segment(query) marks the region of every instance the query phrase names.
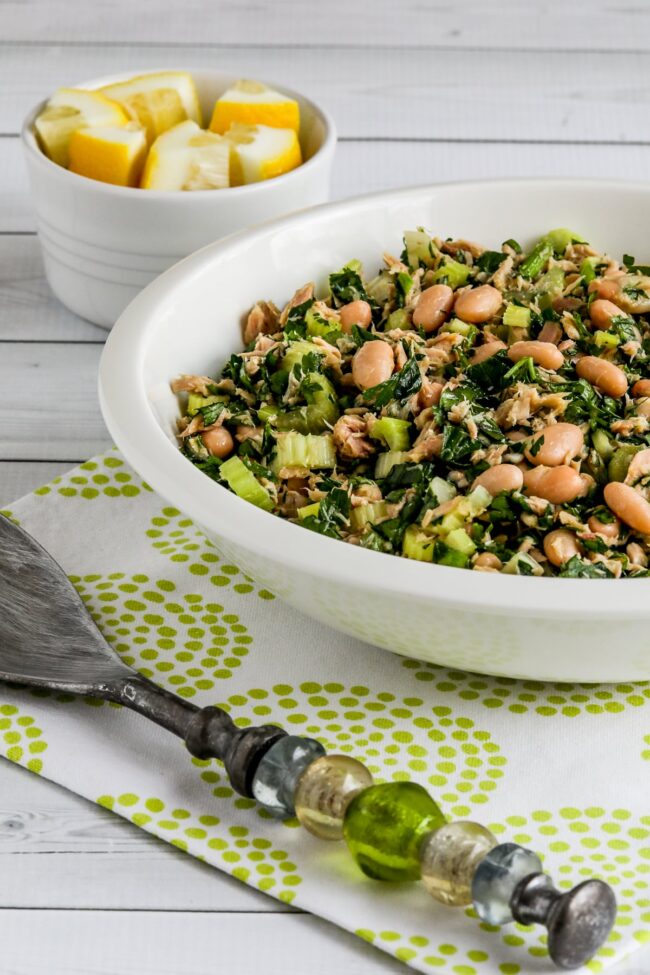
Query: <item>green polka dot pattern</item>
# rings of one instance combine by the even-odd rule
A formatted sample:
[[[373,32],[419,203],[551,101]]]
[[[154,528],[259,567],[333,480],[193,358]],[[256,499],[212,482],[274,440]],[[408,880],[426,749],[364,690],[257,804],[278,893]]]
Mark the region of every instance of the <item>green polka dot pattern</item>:
[[[179,592],[175,583],[162,579],[154,580],[144,575],[127,576],[121,573],[114,573],[106,577],[98,575],[72,576],[71,580],[106,638],[125,663],[135,668],[144,675],[168,686],[181,696],[191,698],[199,692],[212,691],[219,680],[228,679],[248,653],[252,639],[237,615],[225,611],[223,605],[206,600],[201,594]]]
[[[265,892],[271,892],[282,901],[290,904],[295,896],[295,889],[303,881],[286,851],[276,848],[268,838],[253,836],[249,828],[242,825],[225,826],[216,815],[196,815],[184,808],[174,808],[157,797],[143,799],[133,793],[125,793],[118,796],[103,795],[95,800],[98,804],[123,816],[135,824],[200,859],[205,859],[208,852],[210,861],[218,860],[223,869],[238,879]]]
[[[4,517],[8,519],[14,523],[14,524],[19,525],[20,523],[17,518],[13,515],[12,511],[8,509],[0,509],[0,516]]]
[[[154,547],[173,562],[183,564],[192,575],[204,577],[213,585],[219,588],[230,587],[236,592],[243,595],[255,592],[260,599],[272,600],[276,597],[267,589],[257,587],[253,580],[236,566],[223,561],[217,549],[196,527],[191,520],[172,507],[166,507],[151,520],[151,526],[146,533],[151,540]]]
[[[134,473],[119,456],[112,452],[104,456],[83,464],[69,474],[56,478],[47,485],[37,489],[34,493],[37,497],[57,494],[62,497],[92,500],[100,497],[113,498],[135,498],[143,492],[151,492],[151,488]]]
[[[17,706],[9,704],[0,704],[0,752],[11,761],[24,766],[34,773],[40,774],[43,768],[43,762],[42,757],[48,746],[42,736],[43,734],[32,716],[22,713]]]
[[[401,662],[403,667],[412,672],[416,680],[429,684],[439,693],[453,695],[462,701],[475,702],[488,709],[503,709],[513,714],[525,714],[534,713],[544,717],[574,717],[584,714],[610,714],[622,712],[627,708],[638,708],[650,703],[650,681],[609,685],[546,683],[531,680],[519,681],[504,677],[491,677],[450,670],[416,660],[407,659]]]
[[[399,698],[388,692],[375,693],[362,686],[348,688],[338,683],[321,684],[308,681],[296,688],[286,684],[275,685],[272,690],[254,689],[245,694],[231,695],[223,705],[241,724],[279,722],[292,733],[316,737],[329,750],[353,755],[365,763],[378,781],[414,779],[431,787],[434,798],[442,804],[447,812],[457,817],[468,816],[474,806],[484,804],[504,774],[505,758],[489,733],[476,727],[471,719],[453,714],[448,707],[431,706],[416,697]],[[227,787],[218,782],[216,794],[222,795]]]

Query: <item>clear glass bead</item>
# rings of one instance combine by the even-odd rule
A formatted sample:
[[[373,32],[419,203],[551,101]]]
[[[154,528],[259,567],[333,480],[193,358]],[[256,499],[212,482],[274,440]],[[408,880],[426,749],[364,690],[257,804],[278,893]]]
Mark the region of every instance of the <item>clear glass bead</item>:
[[[315,760],[306,768],[298,782],[294,798],[295,811],[300,822],[308,831],[322,839],[331,840],[340,840],[343,836],[343,822],[346,810],[353,797],[373,784],[372,775],[362,763],[345,755],[326,755]]]
[[[411,782],[396,782],[370,786],[357,794],[348,805],[344,819],[344,837],[351,852],[362,871],[373,879],[397,882],[418,880],[420,876],[419,847],[426,834],[444,824],[445,817],[435,802],[422,786]]]
[[[474,906],[480,918],[489,924],[500,925],[513,920],[510,903],[514,891],[519,882],[529,875],[542,872],[542,864],[539,858],[534,852],[513,843],[505,843],[495,847],[480,861],[476,869],[472,883],[472,898]]]
[[[295,815],[294,798],[297,782],[308,765],[325,754],[325,750],[319,742],[310,738],[288,735],[279,739],[263,756],[256,770],[252,785],[252,792],[255,799],[273,815],[279,818],[289,818]]]
[[[433,898],[449,906],[464,906],[472,903],[472,880],[478,863],[499,843],[489,830],[474,822],[459,821],[445,824],[425,837],[420,848],[421,881]]]

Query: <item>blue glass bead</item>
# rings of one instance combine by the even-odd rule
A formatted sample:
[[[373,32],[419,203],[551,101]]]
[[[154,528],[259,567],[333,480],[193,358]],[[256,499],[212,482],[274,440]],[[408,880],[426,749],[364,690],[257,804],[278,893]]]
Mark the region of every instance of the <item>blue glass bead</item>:
[[[495,847],[479,862],[472,881],[472,900],[477,913],[481,919],[492,925],[501,925],[513,920],[510,904],[513,893],[519,882],[529,875],[542,872],[542,864],[538,856],[533,852],[513,843],[504,843]]]
[[[263,756],[255,773],[252,785],[252,792],[255,799],[273,815],[279,818],[289,818],[295,815],[294,796],[298,781],[309,764],[326,753],[320,742],[310,738],[288,735],[279,739]]]

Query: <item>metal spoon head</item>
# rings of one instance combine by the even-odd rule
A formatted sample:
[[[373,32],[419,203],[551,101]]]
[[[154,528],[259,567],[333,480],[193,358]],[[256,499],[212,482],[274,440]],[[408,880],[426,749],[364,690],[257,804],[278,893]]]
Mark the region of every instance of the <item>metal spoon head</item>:
[[[33,685],[80,694],[91,694],[108,681],[133,673],[120,660],[107,643],[62,568],[30,535],[12,521],[0,516],[0,680]]]

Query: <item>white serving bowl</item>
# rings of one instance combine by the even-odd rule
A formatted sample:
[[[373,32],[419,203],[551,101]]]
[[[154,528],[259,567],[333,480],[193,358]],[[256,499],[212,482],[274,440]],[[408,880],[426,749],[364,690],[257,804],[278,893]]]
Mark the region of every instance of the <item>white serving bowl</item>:
[[[271,86],[298,100],[302,112],[300,137],[305,163],[290,173],[256,184],[228,189],[185,192],[156,191],[119,187],[86,178],[70,172],[48,159],[37,145],[33,122],[46,103],[40,103],[29,113],[23,125],[22,138],[46,272],[50,286],[60,301],[74,313],[102,327],[110,328],[129,302],[154,278],[188,254],[220,238],[253,225],[327,200],[336,139],[335,123],[327,113],[301,94],[270,82]],[[236,76],[213,71],[193,71],[202,104],[205,124],[209,120],[215,99],[237,80]],[[136,71],[83,82],[76,87],[93,89],[132,77]]]
[[[649,257],[650,185],[556,180],[493,182],[440,185],[380,194],[323,207],[262,226],[206,248],[167,272],[141,294],[121,317],[107,343],[100,367],[100,401],[108,428],[129,462],[161,496],[192,518],[243,569],[301,611],[340,630],[397,653],[448,666],[513,677],[586,682],[650,679],[650,579],[582,580],[504,576],[424,564],[362,549],[310,532],[251,506],[203,475],[177,449],[174,427],[179,410],[168,381],[180,373],[217,374],[232,352],[241,349],[241,318],[257,299],[271,299],[281,306],[298,286],[311,279],[324,286],[328,272],[357,257],[374,274],[384,250],[400,253],[402,230],[422,225],[441,235],[462,236],[495,247],[511,236],[527,244],[552,227],[568,226],[617,256],[627,252],[646,262]]]

